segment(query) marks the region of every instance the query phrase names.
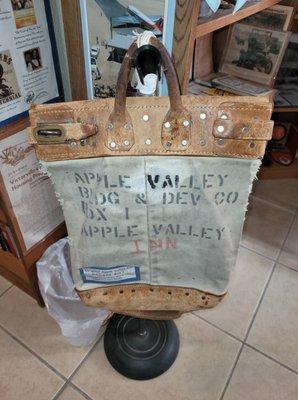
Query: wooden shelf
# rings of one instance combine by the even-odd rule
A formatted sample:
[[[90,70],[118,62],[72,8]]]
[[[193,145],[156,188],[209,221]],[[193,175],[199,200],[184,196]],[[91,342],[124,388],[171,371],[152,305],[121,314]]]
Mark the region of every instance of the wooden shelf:
[[[298,159],[296,159],[292,165],[286,166],[274,163],[268,167],[263,166],[261,167],[259,172],[258,173],[258,179],[298,179]]]
[[[244,5],[236,14],[233,14],[233,9],[223,10],[219,10],[209,18],[200,18],[197,25],[195,29],[195,37],[198,38],[203,36],[214,31],[239,21],[247,17],[263,10],[276,4],[280,2],[280,0],[253,0]]]
[[[274,109],[274,112],[283,113],[294,113],[298,112],[298,107],[296,106],[290,107],[292,106],[284,107],[280,107],[276,106]]]

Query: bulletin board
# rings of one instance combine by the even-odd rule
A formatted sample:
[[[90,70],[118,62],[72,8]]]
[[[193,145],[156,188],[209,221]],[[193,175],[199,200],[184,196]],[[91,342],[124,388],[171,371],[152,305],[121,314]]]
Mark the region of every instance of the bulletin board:
[[[11,122],[27,115],[29,109],[32,103],[42,103],[59,100],[62,96],[61,81],[58,60],[54,40],[49,0],[1,0],[0,5],[0,120],[0,126],[6,125]]]

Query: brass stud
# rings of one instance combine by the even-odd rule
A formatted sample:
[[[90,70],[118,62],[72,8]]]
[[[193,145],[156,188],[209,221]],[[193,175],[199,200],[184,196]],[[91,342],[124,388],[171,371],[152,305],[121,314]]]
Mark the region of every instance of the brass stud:
[[[225,129],[226,128],[222,125],[220,125],[217,127],[217,131],[220,133],[223,133]]]
[[[129,123],[127,123],[124,125],[124,129],[126,130],[130,130],[132,127],[133,126]]]

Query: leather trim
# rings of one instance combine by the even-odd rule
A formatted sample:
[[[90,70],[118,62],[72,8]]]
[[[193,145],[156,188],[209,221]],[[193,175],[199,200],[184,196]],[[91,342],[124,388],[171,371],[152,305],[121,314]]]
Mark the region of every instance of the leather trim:
[[[169,99],[165,97],[144,97],[126,98],[127,108],[131,120],[134,143],[130,141],[131,149],[112,150],[106,146],[107,125],[114,105],[114,99],[105,99],[57,104],[39,105],[30,110],[31,127],[29,131],[29,142],[35,145],[38,158],[46,161],[108,156],[174,155],[197,156],[217,156],[243,158],[261,158],[264,153],[267,141],[272,137],[273,122],[268,120],[272,110],[272,105],[267,98],[249,97],[233,97],[229,98],[202,96],[182,96],[182,103],[191,120],[190,126],[184,131],[186,136],[181,139],[188,140],[187,146],[181,146],[181,141],[172,149],[163,147],[162,131],[164,122],[169,109]],[[46,123],[50,125],[51,121],[55,124],[64,124],[67,137],[77,137],[73,143],[53,143],[43,144],[38,142],[33,133],[34,128],[39,124]],[[81,144],[81,139],[86,137],[80,135],[76,127],[69,123],[65,124],[65,118],[71,115],[74,122],[79,118],[86,123],[91,122],[98,127],[98,131],[95,135],[88,137]],[[214,128],[219,121],[229,124],[227,130],[214,134]],[[122,135],[117,129],[117,140],[123,140]],[[223,113],[227,114],[229,120],[220,118]],[[246,126],[250,127],[247,131],[242,129]],[[144,115],[148,120],[143,120]]]
[[[88,306],[104,308],[111,311],[121,313],[130,312],[126,310],[139,310],[136,312],[169,311],[174,311],[179,313],[193,311],[199,309],[211,308],[215,306],[222,300],[225,295],[216,295],[204,292],[196,289],[188,288],[165,286],[156,286],[143,284],[118,285],[102,288],[98,288],[81,291],[77,290],[77,292],[83,302]],[[133,311],[135,316],[136,311]]]

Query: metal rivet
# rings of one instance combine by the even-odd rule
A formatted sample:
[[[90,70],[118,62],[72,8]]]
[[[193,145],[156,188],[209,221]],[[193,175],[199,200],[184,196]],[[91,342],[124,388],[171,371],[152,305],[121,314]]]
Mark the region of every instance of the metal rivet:
[[[254,148],[255,147],[255,143],[253,142],[251,142],[249,146],[251,147],[249,148]]]
[[[81,146],[85,146],[86,142],[86,139],[81,139],[80,142]]]
[[[109,143],[111,144],[109,144],[111,148],[115,148],[116,147],[116,143],[113,141],[111,142]]]
[[[107,125],[107,129],[111,130],[112,128],[113,130],[114,125],[112,123],[108,123]]]
[[[147,138],[149,139],[146,139],[145,144],[147,145],[151,145],[152,141],[151,143],[151,139]]]
[[[186,127],[188,127],[190,123],[188,120],[184,120],[183,122],[183,126]]]
[[[130,141],[128,140],[124,140],[124,144],[125,146],[129,146],[130,145]]]
[[[187,140],[182,140],[181,142],[182,146],[187,146],[188,142]]]
[[[125,131],[126,130],[130,130],[132,126],[131,125],[130,123],[126,123],[124,126]]]
[[[257,116],[256,116],[252,118],[253,122],[259,122],[260,120],[261,119]]]
[[[143,115],[143,117],[142,117],[144,121],[148,121],[149,120],[149,116],[147,115]]]
[[[225,143],[224,139],[218,139],[217,142],[218,145],[223,145]]]
[[[226,114],[222,114],[220,118],[224,120],[228,119],[228,116]]]
[[[70,141],[69,145],[72,147],[75,147],[77,144],[77,142],[75,141]]]
[[[217,128],[217,131],[220,133],[224,132],[225,128],[223,125],[219,125]]]
[[[205,146],[206,145],[206,141],[203,139],[202,138],[199,142],[199,143],[201,146]]]
[[[171,147],[172,146],[172,142],[168,141],[165,143],[166,147]]]
[[[247,126],[246,126],[242,128],[242,133],[245,134],[249,132],[250,128]]]
[[[164,127],[168,129],[169,128],[171,127],[171,123],[167,121],[167,122],[164,123]]]
[[[207,116],[207,114],[203,112],[201,113],[200,114],[200,119],[205,120]]]

